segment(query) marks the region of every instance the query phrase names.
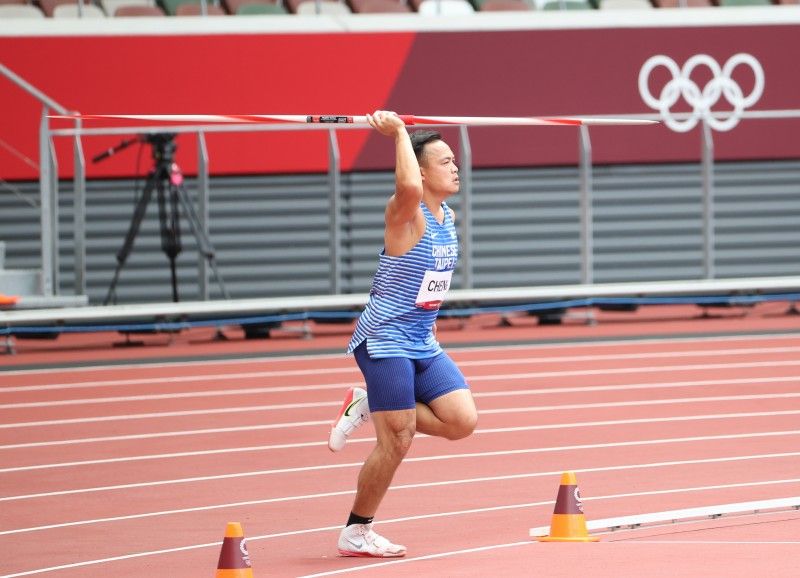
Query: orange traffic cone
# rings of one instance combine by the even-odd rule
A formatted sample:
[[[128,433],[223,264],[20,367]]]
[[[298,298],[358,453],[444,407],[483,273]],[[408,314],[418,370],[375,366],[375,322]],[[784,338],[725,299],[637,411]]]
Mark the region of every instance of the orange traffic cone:
[[[246,547],[246,541],[244,537],[241,524],[237,522],[230,522],[227,525],[218,563],[218,567],[215,578],[253,578],[250,557]]]
[[[564,472],[562,476],[550,528],[550,534],[546,536],[536,536],[537,541],[552,542],[594,542],[600,539],[588,534],[583,508],[575,474],[571,472]]]

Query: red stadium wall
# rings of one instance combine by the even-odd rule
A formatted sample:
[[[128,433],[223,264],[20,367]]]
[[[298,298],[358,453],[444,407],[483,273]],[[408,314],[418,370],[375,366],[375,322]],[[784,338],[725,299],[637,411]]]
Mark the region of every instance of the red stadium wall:
[[[763,66],[766,81],[764,93],[754,110],[800,109],[796,56],[800,50],[800,25],[447,32],[255,34],[213,35],[0,37],[0,51],[7,66],[68,108],[87,113],[191,113],[362,114],[381,107],[418,115],[540,115],[653,113],[640,97],[636,80],[643,63],[654,54],[667,54],[680,65],[694,54],[707,53],[721,64],[738,52],[751,53]],[[210,134],[207,138],[213,174],[316,172],[327,169],[327,140],[324,132]],[[475,167],[576,164],[577,137],[575,128],[549,127],[545,128],[470,128]],[[697,161],[700,154],[699,128],[682,135],[662,126],[591,129],[595,163]],[[798,121],[760,120],[744,122],[731,132],[714,134],[717,160],[799,158]],[[4,78],[0,83],[5,113],[0,116],[0,133],[6,141],[35,161],[41,105]],[[392,165],[392,143],[365,130],[339,130],[343,170],[388,168]],[[135,155],[127,151],[89,169],[88,177],[129,176],[135,172]],[[36,179],[36,170],[3,148],[0,152],[0,175],[5,179]],[[178,159],[189,174],[196,170],[196,147],[192,136],[180,136]],[[83,139],[87,158],[117,143],[122,137],[90,137]],[[71,143],[57,138],[61,176],[72,176]],[[746,95],[754,84],[753,74],[741,66],[732,75]],[[663,68],[653,75],[654,93],[668,79]],[[699,71],[696,80],[701,86],[708,80]]]

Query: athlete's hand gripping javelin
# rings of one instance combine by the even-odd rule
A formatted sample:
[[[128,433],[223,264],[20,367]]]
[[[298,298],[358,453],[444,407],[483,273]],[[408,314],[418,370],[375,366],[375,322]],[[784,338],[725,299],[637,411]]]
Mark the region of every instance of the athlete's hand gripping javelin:
[[[396,136],[400,130],[406,133],[406,126],[402,119],[393,111],[382,111],[378,110],[371,114],[366,114],[367,122],[380,133],[386,136]]]

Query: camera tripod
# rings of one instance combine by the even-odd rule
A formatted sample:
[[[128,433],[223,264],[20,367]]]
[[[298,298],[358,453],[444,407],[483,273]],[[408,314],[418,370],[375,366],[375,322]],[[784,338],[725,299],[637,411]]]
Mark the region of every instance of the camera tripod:
[[[158,206],[161,246],[169,261],[171,277],[172,298],[175,303],[179,301],[176,258],[182,250],[180,223],[180,213],[184,215],[196,240],[198,251],[208,263],[224,297],[230,298],[216,264],[214,248],[203,230],[196,212],[183,184],[183,176],[178,166],[174,161],[174,156],[177,146],[174,139],[176,135],[171,133],[159,133],[139,136],[125,141],[93,158],[93,162],[98,162],[137,142],[145,142],[151,145],[154,167],[150,172],[140,198],[137,203],[123,244],[116,256],[117,265],[104,302],[105,306],[116,299],[116,288],[120,274],[131,252],[149,203],[155,191]]]

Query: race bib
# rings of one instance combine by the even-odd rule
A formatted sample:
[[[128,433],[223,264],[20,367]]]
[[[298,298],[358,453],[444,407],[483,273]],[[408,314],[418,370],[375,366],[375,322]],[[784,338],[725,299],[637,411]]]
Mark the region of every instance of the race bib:
[[[451,280],[453,271],[432,271],[428,270],[425,274],[415,301],[416,306],[424,309],[431,310],[439,309],[450,287]]]

